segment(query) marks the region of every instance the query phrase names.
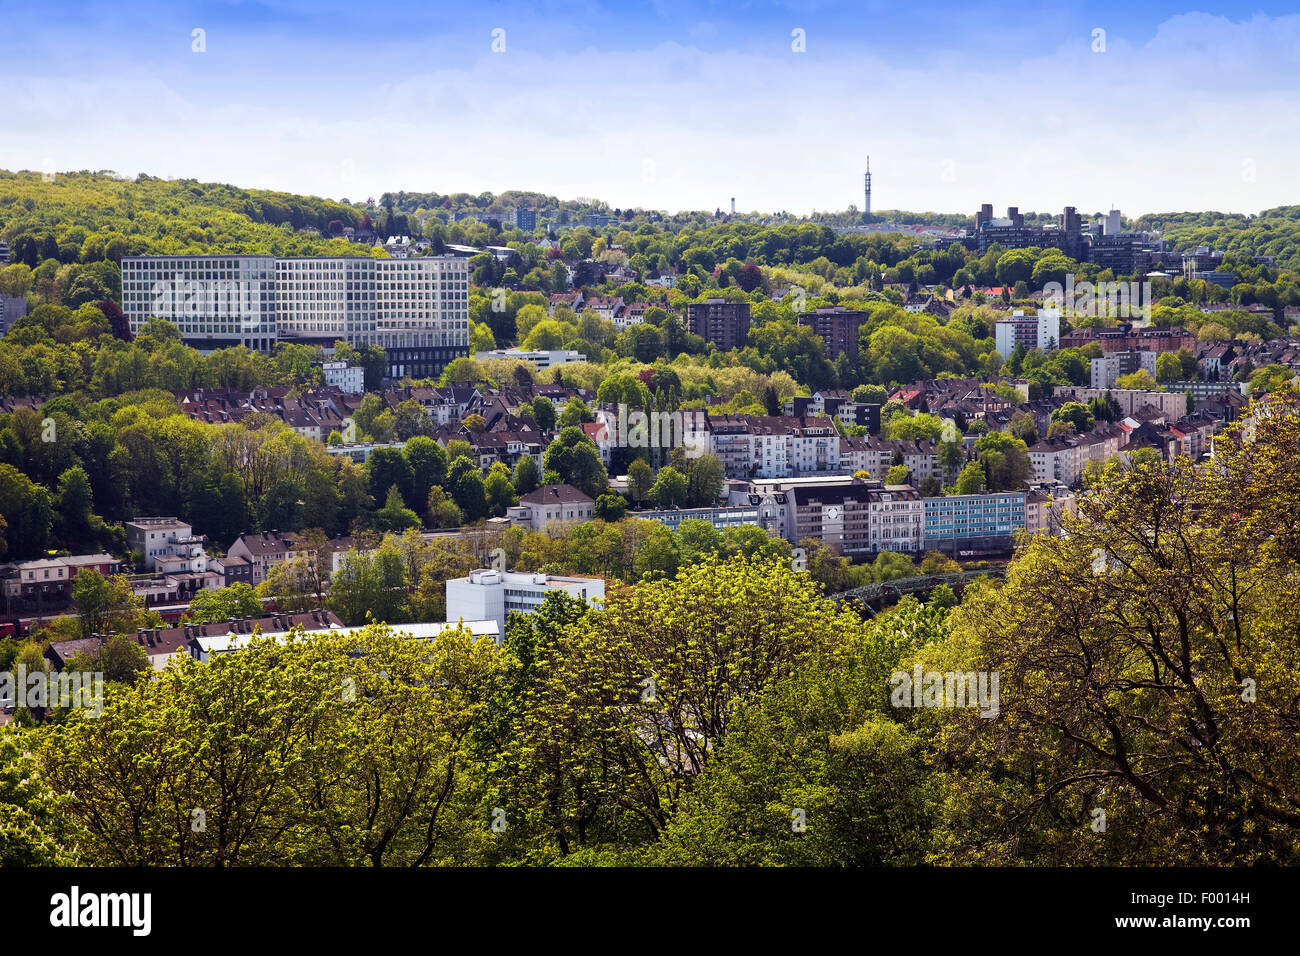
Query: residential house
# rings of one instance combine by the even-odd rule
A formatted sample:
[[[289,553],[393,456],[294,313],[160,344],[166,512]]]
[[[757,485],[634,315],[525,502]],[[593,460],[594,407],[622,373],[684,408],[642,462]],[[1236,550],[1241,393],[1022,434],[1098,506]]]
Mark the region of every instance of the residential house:
[[[569,484],[542,485],[533,491],[520,497],[520,504],[507,509],[507,517],[514,523],[526,526],[535,531],[544,531],[555,525],[564,525],[591,520],[594,516],[594,499]]]
[[[252,567],[251,583],[255,586],[263,582],[272,569],[292,558],[297,553],[291,534],[278,531],[243,534],[228,549],[227,556],[247,559]]]
[[[108,554],[98,553],[29,560],[15,565],[4,580],[5,597],[31,603],[61,604],[70,598],[73,581],[82,570],[93,569],[104,575],[120,573],[122,561]]]

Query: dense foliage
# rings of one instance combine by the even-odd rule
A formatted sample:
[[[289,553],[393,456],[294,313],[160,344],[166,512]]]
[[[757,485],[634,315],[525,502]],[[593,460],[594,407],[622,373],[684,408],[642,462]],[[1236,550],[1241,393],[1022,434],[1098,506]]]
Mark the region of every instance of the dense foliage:
[[[825,600],[820,583],[779,556],[709,556],[668,576],[614,588],[597,608],[554,594],[534,616],[514,618],[504,647],[454,632],[430,643],[401,637],[378,625],[347,637],[305,635],[285,645],[263,642],[204,664],[185,659],[156,680],[119,685],[99,719],[76,713],[5,737],[0,782],[34,754],[1,855],[22,860],[168,864],[637,864],[1294,863],[1300,842],[1300,767],[1294,745],[1300,596],[1293,593],[1300,545],[1293,519],[1300,482],[1300,400],[1284,394],[1222,441],[1219,470],[1153,462],[1104,472],[1061,537],[1036,537],[1019,552],[1003,580],[978,581],[954,610],[949,592],[922,604],[911,598],[871,621]],[[1001,687],[993,713],[962,706],[899,707],[890,686],[911,671],[997,673]]]

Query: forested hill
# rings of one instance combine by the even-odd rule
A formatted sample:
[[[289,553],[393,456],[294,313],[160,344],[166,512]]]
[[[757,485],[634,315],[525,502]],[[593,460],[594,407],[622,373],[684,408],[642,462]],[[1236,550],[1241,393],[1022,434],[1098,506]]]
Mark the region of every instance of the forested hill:
[[[186,180],[164,180],[143,175],[131,180],[106,172],[57,173],[49,182],[40,173],[0,171],[0,237],[9,243],[11,261],[34,267],[50,258],[63,263],[117,261],[124,255],[149,254],[189,255],[227,253],[290,255],[370,255],[370,247],[327,237],[332,222],[354,227],[360,225],[365,210],[332,200]]]
[[[50,259],[66,264],[117,261],[125,254],[264,253],[278,255],[374,255],[372,247],[327,237],[345,227],[373,226],[379,237],[418,231],[422,220],[433,235],[439,222],[459,213],[481,217],[502,215],[517,205],[552,212],[572,223],[588,212],[614,213],[634,228],[647,223],[671,233],[716,221],[713,212],[675,213],[613,208],[606,202],[585,198],[563,200],[539,193],[512,191],[497,194],[383,193],[369,223],[365,204],[190,180],[165,180],[144,175],[128,180],[108,171],[57,173],[48,182],[41,173],[0,171],[0,237],[9,243],[11,260],[34,267]],[[1230,257],[1275,256],[1278,267],[1300,269],[1300,206],[1283,206],[1252,215],[1209,211],[1150,214],[1133,221],[1132,228],[1161,230],[1172,247],[1180,252],[1202,246],[1227,252]],[[900,223],[958,227],[969,224],[969,217],[957,214],[890,211],[871,217]],[[847,226],[861,217],[851,212],[819,214],[812,219],[777,214],[769,224],[815,223]],[[499,233],[470,226],[448,239],[501,240]],[[1026,213],[1026,221],[1047,221],[1051,216]]]
[[[1202,246],[1224,251],[1231,257],[1241,257],[1269,255],[1275,257],[1278,266],[1300,270],[1300,204],[1264,210],[1257,215],[1213,212],[1187,212],[1154,214],[1141,217],[1137,222],[1138,228],[1161,230],[1174,250],[1187,251]]]

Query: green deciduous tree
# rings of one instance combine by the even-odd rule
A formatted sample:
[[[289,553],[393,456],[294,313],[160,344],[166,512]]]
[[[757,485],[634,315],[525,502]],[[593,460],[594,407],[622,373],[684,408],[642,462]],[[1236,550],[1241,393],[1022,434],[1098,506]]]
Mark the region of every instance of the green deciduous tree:
[[[954,490],[956,494],[965,495],[978,493],[983,490],[985,483],[985,474],[983,465],[979,462],[971,462],[964,467],[957,479]]]
[[[518,504],[518,497],[511,479],[511,474],[507,466],[501,462],[494,462],[489,471],[484,483],[487,504],[492,515],[503,516],[508,508]]]
[[[144,623],[147,614],[143,599],[134,594],[126,575],[111,575],[106,577],[93,568],[81,570],[73,580],[71,595],[77,610],[82,637],[88,637],[94,634],[131,633]]]
[[[1298,662],[1294,641],[1281,636],[1297,627],[1294,564],[1298,556],[1288,502],[1299,486],[1300,433],[1294,400],[1285,400],[1244,430],[1216,443],[1218,469],[1199,471],[1187,464],[1108,468],[1066,522],[1067,536],[1038,538],[1015,560],[1004,586],[977,588],[956,612],[953,640],[924,658],[925,669],[995,671],[1001,675],[1001,708],[997,721],[951,711],[942,715],[942,750],[957,761],[945,782],[948,823],[936,854],[967,846],[983,861],[1215,864],[1294,861],[1300,807],[1294,784],[1300,772],[1291,740],[1297,716],[1295,694],[1274,692],[1294,684]],[[1107,814],[1104,832],[1092,827],[1097,807]]]
[[[188,615],[191,621],[199,624],[218,623],[259,616],[262,611],[262,605],[253,587],[247,583],[239,582],[216,590],[206,589],[200,590],[191,601]]]
[[[688,494],[691,505],[697,507],[711,507],[717,504],[722,495],[725,476],[724,466],[718,457],[710,453],[705,453],[688,459],[686,475],[688,483]]]
[[[576,425],[563,428],[558,438],[549,445],[545,454],[543,464],[544,472],[557,474],[560,480],[577,488],[594,499],[608,488],[608,478],[595,444]]]
[[[673,466],[669,465],[660,469],[654,483],[648,490],[648,499],[659,509],[687,506],[689,500],[689,480]]]
[[[1066,402],[1051,413],[1052,421],[1068,423],[1073,427],[1073,431],[1078,434],[1083,434],[1091,430],[1095,422],[1094,415],[1088,406],[1077,402]]]
[[[990,490],[1010,490],[1018,488],[1034,474],[1025,442],[1005,432],[991,432],[978,438],[975,446],[980,462],[985,466]]]
[[[382,532],[394,532],[399,533],[409,528],[419,528],[421,523],[419,516],[412,510],[407,508],[395,484],[388,489],[383,506],[375,512],[374,521],[376,529]]]
[[[513,484],[516,493],[521,496],[529,493],[538,487],[540,474],[536,459],[531,455],[524,454],[517,462],[513,473]]]
[[[461,456],[452,461],[449,467],[446,489],[459,508],[465,520],[470,522],[478,521],[489,516],[489,507],[484,480],[476,464],[469,457]]]
[[[888,470],[884,480],[887,485],[901,485],[909,483],[911,477],[911,473],[907,466],[902,464],[891,466]]]
[[[54,792],[70,794],[63,804],[85,862],[107,865],[427,865],[478,858],[490,823],[479,812],[485,779],[471,752],[471,730],[488,704],[499,665],[494,642],[453,630],[434,642],[418,641],[378,627],[345,636],[314,634],[283,644],[264,640],[204,665],[190,659],[116,697],[97,719],[75,713],[40,742],[40,764]]]

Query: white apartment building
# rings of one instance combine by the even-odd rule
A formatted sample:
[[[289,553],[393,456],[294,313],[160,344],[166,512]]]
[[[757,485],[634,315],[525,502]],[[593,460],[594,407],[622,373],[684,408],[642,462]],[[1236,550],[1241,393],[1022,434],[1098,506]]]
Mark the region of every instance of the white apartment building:
[[[553,366],[573,362],[587,362],[587,356],[575,350],[543,350],[527,351],[515,348],[475,352],[475,361],[483,361],[487,359],[516,359],[534,364],[538,370],[544,370]]]
[[[459,621],[496,621],[500,632],[504,635],[509,612],[534,613],[550,592],[559,591],[591,604],[605,599],[605,581],[601,578],[567,577],[543,574],[477,569],[464,578],[449,579],[446,583],[446,620],[452,623]]]
[[[938,462],[938,443],[928,439],[896,441],[888,440],[873,436],[857,436],[841,439],[840,465],[842,470],[854,474],[860,471],[865,472],[873,479],[883,480],[892,466],[896,455],[901,455],[903,465],[909,469],[912,481],[917,483],[929,477],[941,477],[941,469]]]
[[[172,517],[137,517],[125,524],[127,543],[131,551],[141,553],[145,567],[149,571],[159,570],[160,560],[166,565],[164,571],[201,573],[207,570],[204,536],[193,536],[192,525]]]
[[[1017,345],[1023,345],[1027,351],[1036,348],[1046,350],[1058,347],[1060,339],[1060,310],[1043,307],[1033,316],[1026,316],[1022,310],[1015,310],[1010,317],[995,323],[995,348],[1004,359],[1009,357]]]
[[[743,451],[745,440],[736,433],[724,428],[716,432],[716,447],[712,450],[725,464],[739,456],[740,474],[764,478],[777,478],[795,475],[840,470],[840,439],[829,418],[796,418],[760,416],[748,416],[744,419],[748,440],[748,452]],[[715,444],[711,434],[711,447]]]
[[[882,490],[871,496],[868,515],[868,541],[873,551],[921,552],[923,548],[925,524],[925,504],[918,491],[911,486],[886,486]]]
[[[840,466],[839,458],[840,438],[828,417],[791,429],[787,444],[787,461],[794,474],[833,471],[838,470]]]
[[[583,304],[583,310],[594,310],[601,319],[613,322],[620,310],[624,308],[625,303],[621,296],[610,297],[602,296],[589,296]]]
[[[1085,469],[1090,461],[1104,462],[1116,454],[1127,440],[1127,432],[1113,425],[1102,425],[1083,435],[1062,434],[1041,441],[1029,447],[1028,454],[1034,472],[1033,481],[1037,483],[1061,484],[1072,487],[1080,483]]]
[[[751,433],[752,462],[757,466],[754,472],[758,477],[782,477],[792,473],[788,452],[788,437],[784,434],[757,430]]]
[[[186,344],[209,350],[240,344],[266,353],[280,340],[328,346],[341,339],[354,345],[377,344],[387,351],[390,377],[438,375],[453,358],[468,355],[469,260],[452,256],[406,258],[275,258],[267,256],[159,256],[122,259],[122,306],[134,333],[152,316],[176,323]]]
[[[360,394],[364,392],[364,369],[360,367],[354,367],[345,362],[326,362],[321,365],[326,384],[338,388],[345,393],[352,394]]]
[[[1161,392],[1132,389],[1096,389],[1077,386],[1059,386],[1053,391],[1054,398],[1063,401],[1073,401],[1086,404],[1095,398],[1110,398],[1115,400],[1124,416],[1130,416],[1147,404],[1155,407],[1170,420],[1182,418],[1188,411],[1185,393],[1180,391],[1172,392]]]
[[[1156,374],[1157,353],[1150,351],[1137,351],[1133,352],[1112,352],[1090,360],[1090,384],[1093,389],[1112,389],[1119,377],[1144,369],[1154,378]]]

